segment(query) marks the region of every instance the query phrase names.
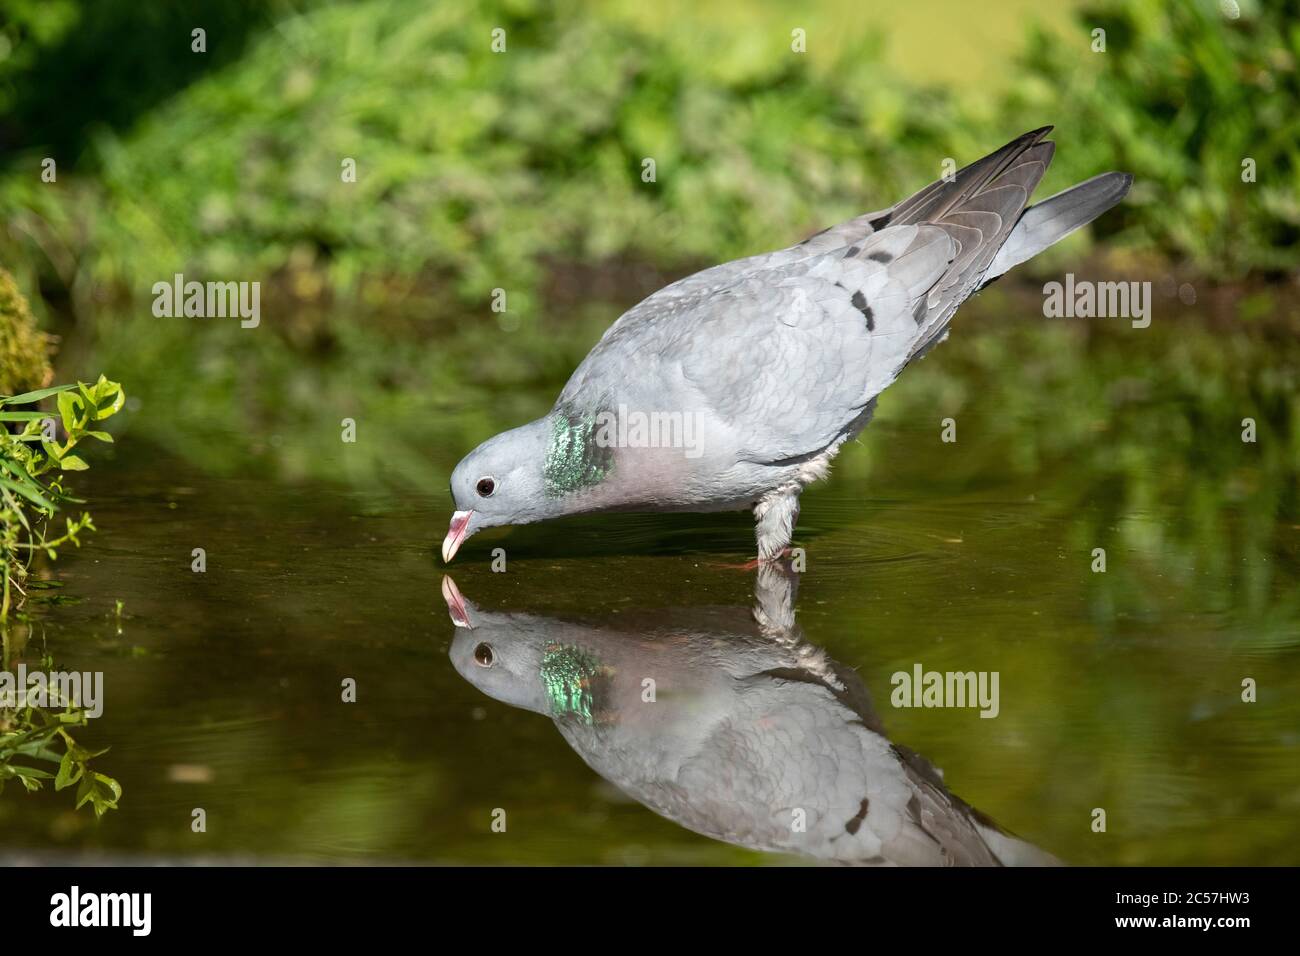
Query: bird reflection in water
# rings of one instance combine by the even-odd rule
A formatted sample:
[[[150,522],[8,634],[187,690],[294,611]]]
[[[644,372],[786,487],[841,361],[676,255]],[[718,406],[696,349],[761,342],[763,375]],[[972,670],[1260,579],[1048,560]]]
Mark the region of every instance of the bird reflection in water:
[[[744,847],[857,865],[1053,865],[1059,860],[1009,833],[947,790],[937,770],[923,757],[888,739],[859,676],[804,639],[793,614],[797,576],[781,566],[759,567],[753,607],[659,609],[639,619],[625,611],[607,626],[580,624],[523,613],[487,612],[463,597],[449,576],[441,588],[457,633],[449,651],[454,668],[475,687],[496,700],[550,717],[566,741],[596,773],[653,811],[696,833]]]

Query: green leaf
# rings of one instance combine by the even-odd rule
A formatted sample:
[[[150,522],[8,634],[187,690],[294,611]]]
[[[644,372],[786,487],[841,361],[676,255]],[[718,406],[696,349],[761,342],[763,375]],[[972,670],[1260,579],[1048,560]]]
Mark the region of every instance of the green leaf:
[[[43,508],[53,511],[57,510],[54,504],[32,487],[9,478],[0,477],[0,487],[4,487],[24,497]]]
[[[7,472],[14,478],[19,481],[28,482],[35,486],[39,491],[45,491],[44,487],[23,467],[22,463],[12,460],[0,457],[0,468]]]
[[[42,507],[54,511],[56,507],[51,500],[55,493],[45,487],[25,470],[20,462],[0,458],[0,468],[11,476],[11,480],[0,477],[0,487],[5,487],[18,492]]]
[[[6,488],[0,487],[0,498],[3,498],[6,506],[17,518],[22,527],[30,534],[32,529],[24,509],[21,504],[14,498],[12,493]],[[5,567],[5,574],[8,575],[9,569]]]
[[[87,423],[94,420],[102,420],[112,416],[124,406],[125,394],[120,384],[107,380],[105,376],[101,375],[93,388],[89,390],[79,383],[79,387],[86,397],[89,405]]]
[[[84,762],[77,759],[73,748],[69,747],[61,759],[59,769],[55,779],[55,790],[61,790],[79,781],[84,773]]]
[[[76,808],[79,809],[89,801],[92,805],[97,817],[101,816],[109,809],[115,809],[123,791],[119,783],[112,778],[100,773],[89,771],[83,776],[77,792]]]
[[[35,792],[41,788],[43,780],[52,779],[53,775],[45,771],[23,766],[9,765],[13,776],[17,777],[29,792]]]
[[[59,393],[58,406],[64,428],[70,436],[76,427],[77,423],[77,410],[85,404],[79,397],[67,392]]]
[[[48,413],[37,410],[30,411],[0,411],[0,421],[38,421],[43,419],[49,417]]]
[[[88,464],[78,456],[69,454],[63,456],[59,462],[61,469],[68,471],[83,471],[88,469]]]
[[[38,401],[46,397],[73,389],[75,385],[69,384],[65,385],[55,386],[6,397],[0,397],[0,406],[18,404],[27,404]]]

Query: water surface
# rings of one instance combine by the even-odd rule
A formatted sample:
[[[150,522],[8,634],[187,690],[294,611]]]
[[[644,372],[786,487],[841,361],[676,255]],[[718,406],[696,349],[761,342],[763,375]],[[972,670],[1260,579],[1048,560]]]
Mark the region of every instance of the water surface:
[[[796,539],[808,556],[793,606],[802,640],[860,679],[885,735],[941,769],[945,788],[1023,839],[1071,864],[1300,863],[1300,604],[1297,569],[1295,330],[1222,336],[1212,317],[1185,315],[1149,330],[1044,327],[1042,319],[989,320],[968,305],[952,338],[884,395],[879,418],[806,500]],[[59,600],[10,630],[10,659],[105,672],[105,714],[81,735],[111,751],[96,762],[124,785],[121,807],[98,822],[66,793],[0,794],[0,842],[11,859],[246,859],[333,862],[777,864],[805,860],[702,835],[666,819],[592,770],[548,716],[486,696],[457,672],[438,547],[450,512],[446,475],[473,442],[546,409],[572,356],[591,344],[584,326],[559,343],[561,358],[435,384],[376,383],[355,369],[313,370],[320,422],[292,404],[292,384],[264,404],[224,380],[228,366],[179,355],[189,388],[210,389],[223,413],[188,417],[175,382],[116,373],[138,399],[126,431],[79,482],[101,531],[56,564]],[[752,522],[739,515],[588,517],[475,536],[450,568],[458,589],[478,607],[633,635],[648,620],[748,615],[755,602],[755,573],[735,568],[752,550]],[[982,720],[974,709],[904,709],[891,706],[891,674],[924,669],[1000,673],[999,716]],[[338,442],[338,411],[365,400],[358,447]],[[68,355],[89,363],[127,354],[122,345]],[[1261,440],[1243,444],[1239,421],[1256,417]],[[940,419],[956,418],[958,442],[940,442]],[[193,808],[207,811],[207,833],[191,832]],[[206,549],[206,574],[191,571],[193,548]],[[1243,679],[1258,683],[1258,702],[1242,702]],[[506,549],[506,573],[490,569],[495,547]],[[1106,572],[1093,572],[1093,548],[1106,549]],[[357,702],[341,701],[346,678],[356,680]],[[506,810],[507,832],[492,832],[495,809]],[[1095,809],[1106,810],[1106,832],[1093,832]]]

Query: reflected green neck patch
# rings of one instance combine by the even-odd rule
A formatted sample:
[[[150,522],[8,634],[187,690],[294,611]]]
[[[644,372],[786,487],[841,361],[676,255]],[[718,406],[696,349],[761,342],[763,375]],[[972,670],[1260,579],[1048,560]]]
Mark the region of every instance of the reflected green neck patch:
[[[574,716],[586,724],[594,724],[592,683],[602,668],[595,656],[577,646],[556,644],[547,648],[543,655],[540,674],[554,716]]]
[[[544,465],[544,490],[549,497],[558,497],[597,484],[605,478],[613,468],[613,449],[599,444],[595,441],[596,423],[595,416],[558,413],[552,417],[552,435]]]

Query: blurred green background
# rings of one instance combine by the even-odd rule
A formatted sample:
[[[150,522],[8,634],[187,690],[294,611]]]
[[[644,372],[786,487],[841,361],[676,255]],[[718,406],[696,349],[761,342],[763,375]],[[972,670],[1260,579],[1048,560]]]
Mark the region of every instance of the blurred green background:
[[[883,714],[902,741],[947,767],[956,793],[1071,862],[1300,862],[1296,694],[1300,689],[1298,294],[1300,214],[1300,1],[1116,0],[1054,4],[685,2],[211,2],[193,5],[71,0],[0,0],[0,258],[56,346],[57,380],[108,374],[130,398],[83,482],[102,532],[41,574],[66,580],[59,601],[37,602],[12,638],[14,652],[107,669],[121,696],[92,734],[124,788],[123,810],[95,826],[51,794],[0,797],[0,834],[18,848],[355,859],[732,862],[749,859],[634,814],[591,782],[544,721],[478,699],[436,654],[446,637],[433,547],[445,529],[449,468],[481,439],[545,412],[570,371],[619,312],[671,279],[721,260],[783,246],[864,210],[882,207],[1027,130],[1051,122],[1059,148],[1042,195],[1112,168],[1137,177],[1126,203],[966,305],[948,342],[886,393],[876,422],[837,462],[833,482],[807,494],[800,534],[815,554],[803,604],[808,637],[864,671],[924,659],[1022,674],[1019,695],[972,741],[960,714]],[[483,535],[466,548],[471,599],[594,607],[704,600],[693,589],[743,605],[745,584],[717,573],[681,583],[683,560],[746,554],[752,533],[745,517],[585,521]],[[1064,273],[1153,282],[1154,326],[1043,320],[1041,284]],[[263,282],[262,323],[153,317],[151,286],[172,277]],[[505,792],[554,825],[521,842],[494,843],[470,822]],[[197,786],[229,821],[204,845],[189,840],[188,809]],[[380,700],[340,715],[336,677],[359,669]],[[1089,808],[1117,807],[1123,828],[1109,843],[1086,830]],[[513,586],[481,571],[495,545],[510,549]],[[1237,701],[1242,673],[1271,688],[1252,712]],[[222,556],[202,579],[188,567],[194,546]],[[961,421],[958,445],[938,445],[938,421]],[[1105,575],[1086,571],[1093,547],[1113,555]],[[341,419],[357,421],[358,442],[340,443]],[[506,29],[507,53],[491,52],[492,29]],[[489,748],[507,755],[500,770],[480,765]],[[885,670],[863,677],[886,700]],[[206,29],[206,53],[191,52],[194,28]],[[325,727],[333,747],[303,740]]]
[[[448,392],[422,386],[444,380],[502,401],[502,383],[561,377],[615,313],[673,277],[717,261],[785,245],[865,209],[883,207],[938,175],[947,156],[965,164],[1028,128],[1055,122],[1059,150],[1043,194],[1112,168],[1136,174],[1131,197],[1094,226],[1097,268],[1146,280],[1229,284],[1251,317],[1275,313],[1293,298],[1300,222],[1300,52],[1295,1],[1239,4],[1235,20],[1214,4],[1131,0],[1032,10],[1018,2],[978,11],[963,4],[921,3],[872,10],[849,2],[685,5],[650,14],[639,4],[374,2],[345,4],[212,2],[191,14],[181,5],[5,1],[7,55],[0,60],[0,135],[9,148],[0,181],[0,262],[16,276],[44,327],[66,338],[64,364],[78,370],[88,354],[102,355],[142,401],[169,408],[171,424],[150,429],[150,439],[213,467],[237,464],[212,444],[213,426],[298,429],[345,404],[391,432],[346,467],[354,479],[410,485],[424,474],[401,424],[434,415]],[[161,322],[148,313],[152,284],[180,272],[191,278],[261,280],[269,326],[251,335],[222,323]],[[1082,236],[1019,272],[1022,282],[1084,258]],[[272,463],[295,474],[326,474],[321,447],[304,459]],[[190,53],[190,31],[203,20],[208,53]],[[507,54],[490,51],[493,28],[507,30]],[[807,53],[791,52],[792,30],[806,30]],[[58,182],[42,182],[41,161],[57,161]],[[493,289],[505,290],[507,312],[490,311]],[[342,160],[356,160],[357,182],[342,182]],[[643,159],[656,160],[656,182],[641,181]],[[1097,26],[1106,31],[1106,52],[1092,52]],[[1243,159],[1255,161],[1255,182],[1242,182]]]

